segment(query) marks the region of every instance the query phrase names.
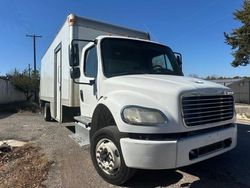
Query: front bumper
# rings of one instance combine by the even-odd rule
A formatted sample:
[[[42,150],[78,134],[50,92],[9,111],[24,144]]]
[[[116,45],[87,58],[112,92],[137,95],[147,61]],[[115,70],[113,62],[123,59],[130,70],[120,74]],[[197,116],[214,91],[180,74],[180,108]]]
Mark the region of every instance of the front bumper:
[[[182,138],[178,139],[160,140],[144,140],[128,138],[121,138],[120,142],[124,160],[126,165],[131,168],[148,169],[168,169],[180,167],[185,166],[207,159],[223,153],[228,151],[232,149],[236,146],[237,142],[237,126],[235,125],[224,129],[215,131]],[[202,155],[197,156],[196,158],[190,157],[190,153],[193,151],[198,151],[202,151]],[[223,145],[225,140],[230,140],[230,144],[225,147],[218,148],[218,143]]]

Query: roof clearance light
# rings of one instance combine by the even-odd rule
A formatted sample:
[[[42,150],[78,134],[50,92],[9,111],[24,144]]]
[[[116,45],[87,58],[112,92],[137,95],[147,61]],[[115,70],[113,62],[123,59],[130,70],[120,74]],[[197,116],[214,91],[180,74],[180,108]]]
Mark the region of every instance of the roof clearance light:
[[[69,26],[73,26],[76,21],[76,16],[74,14],[70,14],[68,17],[68,24]]]

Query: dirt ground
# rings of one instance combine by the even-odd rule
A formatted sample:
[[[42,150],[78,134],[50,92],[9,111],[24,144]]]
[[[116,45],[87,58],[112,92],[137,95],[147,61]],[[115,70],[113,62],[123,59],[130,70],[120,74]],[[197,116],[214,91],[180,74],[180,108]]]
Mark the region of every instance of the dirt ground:
[[[29,144],[19,147],[8,148],[8,152],[5,147],[5,151],[0,153],[0,188],[4,188],[23,187],[27,188],[38,187],[44,187],[42,184],[45,179],[47,178],[47,174],[49,170],[51,164],[43,153],[40,152],[40,148],[35,146],[31,144]]]
[[[77,188],[84,187],[113,187],[113,185],[108,184],[100,178],[94,169],[91,162],[88,148],[81,148],[68,136],[72,133],[65,127],[71,124],[69,123],[60,124],[56,122],[45,122],[41,114],[27,113],[29,112],[12,114],[0,112],[0,140],[14,139],[24,141],[28,141],[41,148],[41,153],[44,153],[50,164],[50,168],[48,172],[47,179],[42,182],[42,185],[50,188],[57,187]],[[249,121],[241,121],[238,125],[238,144],[237,148],[230,152],[206,161],[187,167],[176,170],[171,170],[149,171],[140,170],[124,187],[210,187],[217,188],[228,187],[250,187],[250,149],[250,130]]]

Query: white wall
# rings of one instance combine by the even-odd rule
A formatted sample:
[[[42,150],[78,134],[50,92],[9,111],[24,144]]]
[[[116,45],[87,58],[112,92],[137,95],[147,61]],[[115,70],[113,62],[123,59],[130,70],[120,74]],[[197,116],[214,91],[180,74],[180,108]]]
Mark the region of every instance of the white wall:
[[[0,79],[0,104],[2,104],[18,101],[22,101],[26,100],[25,97],[24,93],[21,92],[14,87],[10,82],[11,81],[3,80],[5,79]]]
[[[234,82],[227,86],[229,87],[233,90],[234,94],[235,102],[237,103],[241,103],[250,104],[250,80],[246,79],[242,79],[242,80],[235,82]]]

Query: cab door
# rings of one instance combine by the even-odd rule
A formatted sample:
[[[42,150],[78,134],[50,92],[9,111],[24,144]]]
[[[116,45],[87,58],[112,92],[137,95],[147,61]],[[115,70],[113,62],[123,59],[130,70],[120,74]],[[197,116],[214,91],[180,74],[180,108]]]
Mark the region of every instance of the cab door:
[[[82,116],[91,117],[97,104],[98,97],[97,96],[97,77],[98,71],[97,73],[98,68],[97,64],[98,66],[97,52],[96,45],[92,44],[83,48],[82,62],[81,65],[82,73],[80,78],[80,82],[85,83],[91,83],[89,84],[80,84],[79,86],[79,90],[81,110],[81,114]]]

